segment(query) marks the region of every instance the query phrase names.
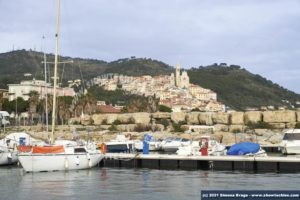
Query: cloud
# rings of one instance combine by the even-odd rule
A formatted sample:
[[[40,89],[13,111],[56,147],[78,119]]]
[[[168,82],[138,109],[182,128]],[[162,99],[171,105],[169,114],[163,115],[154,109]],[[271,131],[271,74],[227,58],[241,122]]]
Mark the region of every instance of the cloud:
[[[184,67],[194,67],[219,62],[225,62],[231,64],[237,64],[247,68],[251,72],[263,75],[284,86],[286,81],[270,75],[270,71],[275,72],[282,70],[290,71],[295,70],[299,67],[298,63],[300,44],[300,23],[300,0],[285,1],[275,0],[271,1],[267,0],[208,0],[204,1],[188,0],[91,0],[87,2],[80,0],[62,0],[61,30],[61,53],[65,55],[95,58],[109,61],[124,57],[134,56],[141,57],[149,57],[161,60],[169,64],[173,65],[179,61]],[[45,50],[52,53],[54,49],[55,15],[55,2],[51,0],[40,1],[36,0],[24,0],[6,1],[0,0],[1,11],[0,18],[0,38],[4,38],[0,48],[1,53],[10,50],[13,46],[27,49],[41,46],[41,36],[46,35]],[[299,85],[300,81],[293,79],[287,87],[300,93],[300,89],[292,85]]]

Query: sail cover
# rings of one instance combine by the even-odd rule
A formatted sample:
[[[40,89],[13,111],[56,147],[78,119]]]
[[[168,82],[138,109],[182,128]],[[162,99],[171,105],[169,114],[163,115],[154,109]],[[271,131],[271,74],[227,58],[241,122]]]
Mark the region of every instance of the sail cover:
[[[64,152],[64,148],[63,145],[58,145],[60,146],[33,146],[32,149],[32,153],[45,153],[43,154],[47,153],[45,154],[50,153],[48,154],[55,153],[62,153]]]
[[[227,150],[227,155],[238,155],[253,154],[257,153],[260,149],[260,145],[256,143],[250,142],[242,142],[240,143],[239,143],[232,145],[228,151]]]

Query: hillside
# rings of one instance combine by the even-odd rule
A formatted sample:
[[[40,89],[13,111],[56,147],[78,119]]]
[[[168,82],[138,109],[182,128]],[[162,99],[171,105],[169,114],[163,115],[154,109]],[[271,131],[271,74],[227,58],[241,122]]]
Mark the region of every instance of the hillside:
[[[60,57],[59,61],[73,60],[74,63],[61,64],[58,70],[59,77],[62,78],[63,83],[67,83],[68,80],[81,79],[87,80],[100,75],[110,73],[115,73],[136,76],[145,75],[168,74],[172,71],[172,67],[162,62],[150,59],[140,58],[131,58],[121,59],[111,62],[107,62],[99,60],[64,57]],[[0,54],[0,88],[7,88],[7,83],[18,83],[24,79],[24,73],[30,73],[37,79],[44,79],[44,73],[43,54],[40,52],[21,50],[15,51]],[[53,62],[54,58],[53,54],[47,54],[47,61]],[[53,64],[48,64],[48,70],[49,74],[53,74]]]
[[[296,101],[300,101],[300,95],[290,91],[258,75],[253,74],[246,70],[235,65],[227,66],[214,64],[214,65],[189,69],[187,71],[190,77],[190,82],[212,90],[217,92],[219,101],[234,109],[243,110],[247,107],[257,107],[270,105],[279,106],[285,105],[290,106],[281,100],[287,100],[294,105]],[[110,73],[115,73],[134,76],[147,75],[169,74],[173,72],[174,68],[160,61],[149,59],[132,57],[110,62],[92,59],[73,58],[67,57],[61,57],[59,61],[72,59],[75,62],[71,64],[60,65],[59,74],[65,84],[68,80],[81,79],[88,80],[99,75]],[[24,78],[24,73],[31,73],[37,79],[43,79],[44,67],[42,63],[44,55],[40,52],[20,50],[0,54],[0,88],[7,88],[7,83],[17,83]],[[47,55],[47,61],[54,61],[53,55]],[[49,65],[50,74],[53,74],[53,65]]]
[[[221,66],[216,64],[209,66],[189,69],[188,73],[190,77],[190,82],[200,85],[205,88],[213,89],[212,90],[218,93],[218,100],[222,102],[226,105],[232,108],[243,110],[248,107],[255,107],[272,105],[275,106],[280,106],[285,105],[289,107],[290,105],[281,100],[288,100],[291,104],[295,105],[296,101],[300,101],[300,95],[286,89],[258,75],[253,74],[246,70],[241,68],[235,65],[227,66]]]

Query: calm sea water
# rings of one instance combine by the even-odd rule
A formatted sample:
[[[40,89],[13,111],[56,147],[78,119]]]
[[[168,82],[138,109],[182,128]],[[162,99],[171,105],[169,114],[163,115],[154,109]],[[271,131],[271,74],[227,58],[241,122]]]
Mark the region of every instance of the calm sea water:
[[[30,200],[37,200],[76,199],[80,200],[91,199],[112,199],[119,200],[123,199],[138,200],[156,200],[154,199],[177,200],[200,199],[200,191],[203,189],[289,189],[300,189],[300,174],[292,174],[262,173],[258,174],[252,173],[231,172],[209,171],[179,171],[140,169],[106,168],[95,168],[91,170],[84,170],[64,172],[24,173],[22,169],[17,167],[0,167],[0,200],[15,200],[19,199]]]

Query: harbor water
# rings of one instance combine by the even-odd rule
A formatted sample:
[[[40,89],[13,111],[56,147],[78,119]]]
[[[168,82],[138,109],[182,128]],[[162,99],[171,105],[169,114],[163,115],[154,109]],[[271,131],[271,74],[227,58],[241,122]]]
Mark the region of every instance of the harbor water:
[[[151,200],[155,199],[159,200],[163,199],[167,200],[196,199],[200,200],[200,190],[207,190],[222,189],[227,190],[266,190],[270,189],[275,190],[298,190],[300,187],[300,173],[251,173],[224,171],[205,171],[199,170],[193,171],[173,170],[136,169],[114,168],[96,168],[89,170],[84,170],[64,172],[56,172],[24,173],[23,169],[15,166],[9,167],[0,167],[0,199],[11,200],[21,199],[26,200],[47,200],[66,199],[70,200],[89,199],[113,199],[118,200],[122,199],[139,200]]]

